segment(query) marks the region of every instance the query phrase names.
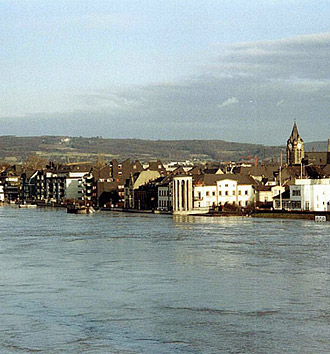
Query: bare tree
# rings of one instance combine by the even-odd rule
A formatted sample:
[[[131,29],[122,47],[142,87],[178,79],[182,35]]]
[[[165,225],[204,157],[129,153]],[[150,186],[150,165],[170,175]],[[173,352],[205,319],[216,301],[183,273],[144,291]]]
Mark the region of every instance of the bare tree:
[[[45,167],[47,163],[47,160],[35,154],[31,154],[33,155],[30,155],[24,160],[23,165],[24,169],[27,170],[36,170],[41,169]]]

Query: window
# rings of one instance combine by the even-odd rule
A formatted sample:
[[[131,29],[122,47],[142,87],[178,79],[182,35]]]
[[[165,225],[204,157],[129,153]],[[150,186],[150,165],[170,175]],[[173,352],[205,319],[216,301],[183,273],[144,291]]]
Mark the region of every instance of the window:
[[[228,187],[228,184],[225,184],[225,187]]]
[[[292,189],[292,196],[301,196],[301,191],[299,190],[294,189],[293,191]]]
[[[212,194],[212,196],[215,196],[215,191],[213,191]]]
[[[241,190],[240,191],[239,189],[238,194],[241,195]]]
[[[228,196],[228,191],[225,191],[225,195]]]
[[[206,191],[206,196],[209,196],[209,191]]]
[[[245,195],[248,195],[248,190],[245,190]]]
[[[234,191],[233,189],[232,194],[234,197],[236,193],[235,194],[235,190]]]
[[[219,190],[219,196],[223,195],[222,194],[221,190],[220,192]]]

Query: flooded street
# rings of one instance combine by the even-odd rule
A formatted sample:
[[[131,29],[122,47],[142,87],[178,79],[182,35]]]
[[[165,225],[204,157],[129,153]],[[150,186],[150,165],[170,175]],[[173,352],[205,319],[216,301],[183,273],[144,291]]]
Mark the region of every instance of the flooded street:
[[[311,221],[244,218],[179,217],[102,212],[90,215],[74,215],[58,209],[22,209],[0,206],[0,306],[0,353],[254,353],[330,353],[330,223],[316,223]]]

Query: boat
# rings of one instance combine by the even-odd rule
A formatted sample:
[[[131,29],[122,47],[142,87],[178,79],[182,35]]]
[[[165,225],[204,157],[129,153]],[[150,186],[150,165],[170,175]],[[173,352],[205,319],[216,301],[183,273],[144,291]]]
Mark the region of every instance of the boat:
[[[26,204],[22,203],[24,204],[19,204],[19,208],[36,208],[37,206],[37,204],[32,204],[28,203]]]
[[[95,212],[95,209],[92,207],[81,205],[68,205],[67,208],[67,213],[80,214],[90,214]]]

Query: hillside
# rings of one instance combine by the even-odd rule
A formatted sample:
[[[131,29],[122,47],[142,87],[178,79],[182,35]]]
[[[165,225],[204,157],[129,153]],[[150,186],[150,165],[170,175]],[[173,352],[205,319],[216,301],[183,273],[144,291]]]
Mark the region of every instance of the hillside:
[[[280,150],[285,151],[284,147],[274,146],[265,146],[261,144],[252,144],[229,142],[218,140],[172,140],[168,141],[162,140],[114,139],[107,139],[99,137],[86,138],[81,137],[46,136],[32,137],[0,136],[0,160],[13,163],[20,162],[25,159],[28,155],[37,154],[49,160],[62,161],[78,161],[95,160],[99,151],[108,160],[115,158],[120,160],[125,158],[138,159],[145,161],[158,158],[164,161],[175,160],[188,160],[201,162],[210,161],[250,161],[256,156],[261,160],[279,160]],[[326,142],[315,142],[310,144],[306,144],[306,148],[316,147],[315,151],[320,147],[326,148]]]

